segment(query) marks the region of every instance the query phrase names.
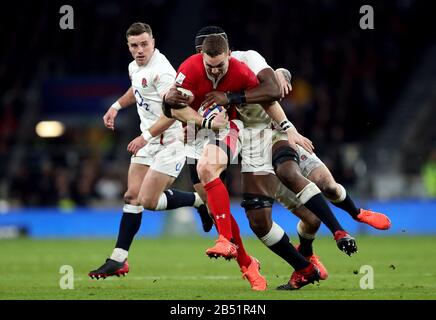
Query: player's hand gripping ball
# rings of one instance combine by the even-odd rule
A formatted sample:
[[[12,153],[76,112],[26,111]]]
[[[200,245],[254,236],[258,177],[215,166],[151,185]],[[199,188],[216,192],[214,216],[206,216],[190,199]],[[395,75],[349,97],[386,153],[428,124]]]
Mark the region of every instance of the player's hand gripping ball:
[[[225,109],[223,106],[213,103],[215,104],[213,104],[209,106],[201,106],[198,111],[201,116],[206,119],[214,118],[217,114],[223,111],[225,111]]]

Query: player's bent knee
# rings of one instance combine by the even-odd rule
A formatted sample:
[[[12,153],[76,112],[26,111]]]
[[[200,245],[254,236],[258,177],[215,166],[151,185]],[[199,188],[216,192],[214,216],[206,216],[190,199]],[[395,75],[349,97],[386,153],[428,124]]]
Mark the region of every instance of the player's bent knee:
[[[327,183],[319,186],[323,195],[329,199],[334,200],[340,198],[341,194],[340,189],[336,183]]]
[[[243,193],[243,200],[241,203],[241,207],[243,207],[246,211],[249,210],[259,209],[266,208],[271,208],[274,202],[274,199],[270,197],[263,195],[248,193]]]
[[[243,193],[243,200],[240,205],[245,209],[247,217],[248,218],[250,227],[255,234],[259,237],[261,237],[268,233],[272,225],[271,214],[271,208],[274,202],[274,199],[264,195],[260,195],[247,193]]]
[[[134,200],[133,196],[127,193],[125,193],[124,196],[124,202],[127,204],[132,204],[130,203]]]
[[[199,178],[202,183],[207,183],[213,180],[214,177],[218,175],[218,168],[214,165],[208,163],[208,162],[200,160],[197,165],[197,170]]]
[[[289,182],[305,178],[301,174],[298,166],[299,160],[297,152],[289,146],[282,146],[274,152],[272,161],[275,172],[277,176],[280,180]]]
[[[143,209],[150,210],[155,210],[158,202],[158,199],[154,199],[146,196],[140,196],[139,199],[139,203],[145,208]]]
[[[342,185],[335,182],[330,182],[332,183],[325,184],[321,186],[320,187],[321,190],[324,196],[330,200],[331,202],[336,203],[344,201],[347,195],[345,188]]]
[[[125,204],[136,205],[140,205],[140,204],[137,198],[137,195],[134,195],[128,191],[127,191],[124,196],[124,202]]]

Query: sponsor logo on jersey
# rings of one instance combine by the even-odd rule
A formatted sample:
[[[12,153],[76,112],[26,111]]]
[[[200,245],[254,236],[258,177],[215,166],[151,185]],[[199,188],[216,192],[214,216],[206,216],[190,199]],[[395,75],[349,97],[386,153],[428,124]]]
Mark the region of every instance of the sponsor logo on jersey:
[[[147,87],[147,79],[146,78],[142,78],[142,86],[143,88]]]
[[[178,85],[182,85],[184,80],[186,77],[181,71],[177,76],[176,78],[176,82]]]

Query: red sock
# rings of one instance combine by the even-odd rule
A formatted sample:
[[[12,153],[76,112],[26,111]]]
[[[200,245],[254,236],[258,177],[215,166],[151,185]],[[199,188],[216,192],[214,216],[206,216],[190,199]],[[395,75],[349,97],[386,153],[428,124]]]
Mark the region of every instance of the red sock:
[[[226,239],[231,240],[232,238],[232,227],[230,217],[231,217],[230,208],[230,203],[228,191],[223,183],[220,178],[216,178],[216,179],[208,183],[204,186],[207,194],[207,199],[208,205],[214,217],[216,222],[217,228],[219,234],[224,236]]]
[[[238,247],[238,252],[237,261],[240,267],[245,266],[243,267],[248,267],[251,263],[251,258],[247,253],[243,245],[242,240],[240,236],[240,231],[237,223],[233,216],[231,216],[231,228],[234,242]]]

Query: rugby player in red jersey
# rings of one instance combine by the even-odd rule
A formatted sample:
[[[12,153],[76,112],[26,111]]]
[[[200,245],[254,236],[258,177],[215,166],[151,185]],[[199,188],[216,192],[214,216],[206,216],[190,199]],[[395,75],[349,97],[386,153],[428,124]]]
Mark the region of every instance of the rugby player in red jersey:
[[[259,272],[260,266],[258,261],[253,257],[249,256],[245,250],[240,234],[238,225],[230,211],[230,203],[228,191],[220,178],[220,173],[224,171],[229,163],[236,158],[241,147],[241,136],[243,127],[241,121],[237,119],[235,104],[245,103],[243,91],[257,86],[259,82],[253,72],[244,64],[230,57],[230,53],[226,39],[220,36],[213,35],[206,38],[203,45],[203,51],[190,57],[180,65],[176,78],[176,85],[193,93],[193,100],[188,105],[170,107],[171,116],[185,123],[192,121],[199,127],[207,129],[222,129],[217,133],[211,131],[205,139],[202,154],[197,165],[197,169],[200,180],[206,190],[208,206],[216,223],[219,237],[214,246],[206,250],[206,254],[211,257],[223,257],[227,259],[236,258],[245,278],[249,281],[253,290],[265,290],[267,286],[266,280]],[[214,90],[228,92],[232,101],[225,112],[220,112],[214,117],[206,118],[198,113],[210,106],[201,106],[207,93]]]

